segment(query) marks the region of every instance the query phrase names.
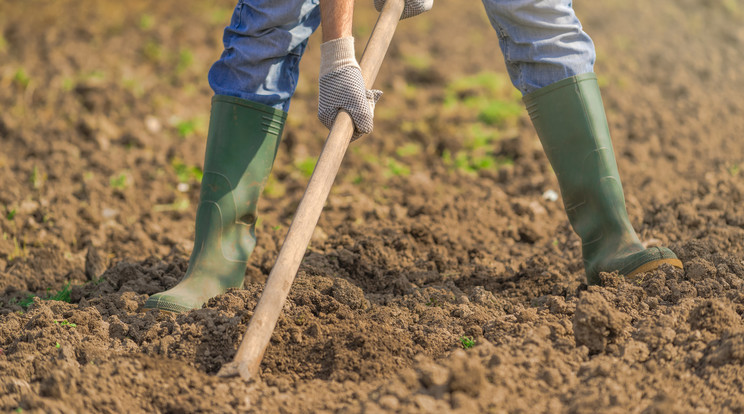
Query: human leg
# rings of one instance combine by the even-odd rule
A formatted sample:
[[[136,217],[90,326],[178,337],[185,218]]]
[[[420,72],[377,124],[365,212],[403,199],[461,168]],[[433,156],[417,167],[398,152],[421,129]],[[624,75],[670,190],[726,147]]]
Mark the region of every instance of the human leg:
[[[199,204],[197,211],[195,242],[186,274],[174,288],[151,296],[144,307],[181,313],[201,306],[210,298],[230,288],[243,286],[246,264],[255,246],[256,205],[274,161],[290,100],[296,85],[299,61],[309,36],[318,25],[317,1],[266,2],[239,0],[230,25],[225,30],[225,51],[210,71],[209,81],[216,94],[213,99]],[[292,6],[294,2],[295,14],[289,12]]]
[[[283,111],[288,111],[290,99],[296,87],[299,71],[299,62],[307,44],[307,40],[320,24],[320,11],[317,0],[290,0],[286,1],[264,0],[239,0],[232,17],[230,25],[225,28],[223,36],[224,51],[209,71],[208,80],[215,94],[233,96],[279,109]]]
[[[571,6],[571,0],[482,0],[490,21],[497,34],[508,72],[514,85],[525,95],[536,90],[566,78],[593,71],[595,52],[592,40],[584,31]]]
[[[593,68],[595,53],[592,41],[583,31],[569,0],[483,0],[493,26],[497,30],[509,73],[515,86],[523,92],[526,106],[547,156],[557,176],[569,220],[573,228],[582,240],[582,251],[588,282],[592,284],[599,283],[599,272],[616,272],[627,277],[656,268],[665,263],[681,268],[682,264],[670,250],[663,247],[643,248],[629,220],[603,105]]]

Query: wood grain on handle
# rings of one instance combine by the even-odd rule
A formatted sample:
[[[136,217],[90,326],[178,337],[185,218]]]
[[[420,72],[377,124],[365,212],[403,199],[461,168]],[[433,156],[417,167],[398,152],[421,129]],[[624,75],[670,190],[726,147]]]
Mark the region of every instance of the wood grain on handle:
[[[224,365],[218,375],[231,377],[239,375],[247,380],[253,378],[257,372],[286,299],[343,159],[354,131],[354,127],[351,117],[342,110],[336,118],[294,217],[289,230],[267,282],[233,362]],[[404,7],[404,0],[387,0],[364,51],[360,64],[367,89],[371,89],[393,36]]]

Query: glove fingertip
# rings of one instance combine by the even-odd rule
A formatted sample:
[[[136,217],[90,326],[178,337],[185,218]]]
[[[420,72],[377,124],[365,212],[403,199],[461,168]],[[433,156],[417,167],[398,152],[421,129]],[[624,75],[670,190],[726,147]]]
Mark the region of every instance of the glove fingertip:
[[[377,103],[383,94],[383,91],[374,89],[370,89],[372,90],[367,90],[366,93],[367,99],[371,100],[373,103]]]

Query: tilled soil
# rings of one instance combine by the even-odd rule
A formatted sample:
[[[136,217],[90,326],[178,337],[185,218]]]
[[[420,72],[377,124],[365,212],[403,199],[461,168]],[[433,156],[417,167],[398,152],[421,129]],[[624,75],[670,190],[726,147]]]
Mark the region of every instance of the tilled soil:
[[[249,383],[214,375],[235,353],[326,135],[315,115],[319,37],[312,37],[273,175],[261,199],[258,244],[247,273],[246,287],[214,298],[202,309],[179,315],[142,311],[147,296],[173,286],[185,272],[191,245],[211,93],[204,74],[221,51],[220,36],[234,5],[229,1],[132,2],[34,1],[4,3],[0,17],[0,210],[0,369],[0,409],[21,412],[598,412],[744,412],[744,172],[744,75],[744,6],[733,0],[604,1],[574,5],[598,49],[597,67],[632,222],[645,244],[666,244],[683,260],[685,271],[665,266],[632,282],[604,273],[602,287],[585,285],[579,243],[563,212],[556,179],[506,74],[495,36],[479,3],[438,2],[429,14],[402,22],[377,83],[386,92],[377,108],[375,132],[350,148],[261,367],[261,381]],[[360,2],[355,24],[358,40],[368,36],[375,18],[371,5]]]

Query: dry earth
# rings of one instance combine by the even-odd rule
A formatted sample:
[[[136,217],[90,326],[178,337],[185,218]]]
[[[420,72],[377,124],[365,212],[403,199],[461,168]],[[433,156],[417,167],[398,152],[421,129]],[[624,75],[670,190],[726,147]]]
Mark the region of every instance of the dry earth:
[[[22,412],[554,412],[744,412],[744,183],[740,169],[744,160],[744,6],[739,0],[612,0],[574,4],[581,20],[597,44],[599,74],[632,221],[645,242],[667,244],[685,262],[685,272],[665,267],[633,283],[605,274],[603,287],[586,287],[577,238],[571,231],[560,203],[543,196],[559,188],[532,128],[506,76],[497,40],[479,3],[439,0],[430,14],[402,22],[377,84],[387,93],[378,106],[375,133],[351,147],[265,357],[258,384],[217,378],[214,373],[233,356],[326,135],[315,115],[319,37],[311,42],[277,162],[260,205],[259,243],[247,273],[246,288],[217,297],[204,308],[177,316],[141,310],[147,296],[175,284],[185,270],[190,249],[211,93],[204,74],[220,52],[221,32],[231,13],[231,1],[119,2],[6,0],[0,8],[0,228],[0,410]],[[370,5],[360,1],[355,30],[360,38],[368,36],[375,17]]]

